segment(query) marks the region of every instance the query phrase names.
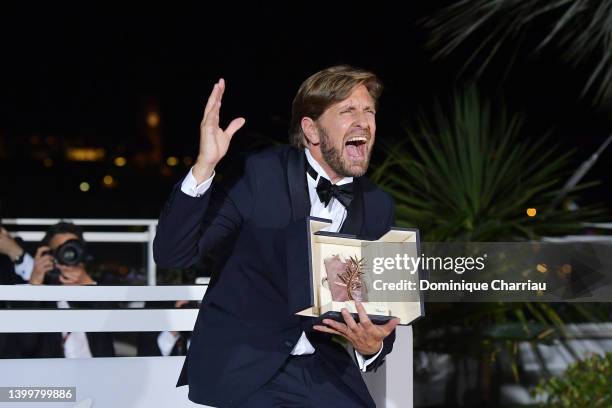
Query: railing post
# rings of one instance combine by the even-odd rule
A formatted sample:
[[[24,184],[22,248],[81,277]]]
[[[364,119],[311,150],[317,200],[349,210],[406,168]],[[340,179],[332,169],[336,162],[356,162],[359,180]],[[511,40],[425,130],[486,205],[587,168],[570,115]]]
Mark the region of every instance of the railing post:
[[[153,254],[153,242],[156,233],[156,229],[154,224],[149,224],[148,229],[149,239],[147,243],[147,285],[152,286],[156,286],[156,265],[154,261]]]

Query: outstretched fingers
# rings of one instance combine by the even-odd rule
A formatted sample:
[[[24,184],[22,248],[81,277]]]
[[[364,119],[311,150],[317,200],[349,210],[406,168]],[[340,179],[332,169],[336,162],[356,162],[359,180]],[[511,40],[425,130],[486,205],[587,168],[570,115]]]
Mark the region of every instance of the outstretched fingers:
[[[347,308],[341,308],[341,313],[345,322],[346,326],[352,331],[358,330],[358,325]]]
[[[348,340],[348,336],[344,333],[324,325],[313,325],[313,329],[322,332],[339,335],[343,337]]]
[[[223,79],[224,78],[220,78],[216,86],[217,87],[216,92],[214,104],[212,106],[210,112],[211,119],[216,122],[217,127],[218,125],[219,117],[222,98],[225,88],[225,83]]]
[[[369,318],[365,309],[362,303],[361,302],[356,300],[355,303],[359,318],[359,324],[366,330],[370,329],[373,325],[373,324]]]
[[[210,94],[205,107],[204,114],[202,121],[203,124],[205,122],[208,115],[217,101],[217,95],[219,92],[219,84],[217,81],[213,87],[213,89]]]
[[[225,90],[225,82],[223,78],[220,78],[218,82],[219,90],[218,100],[220,103]]]

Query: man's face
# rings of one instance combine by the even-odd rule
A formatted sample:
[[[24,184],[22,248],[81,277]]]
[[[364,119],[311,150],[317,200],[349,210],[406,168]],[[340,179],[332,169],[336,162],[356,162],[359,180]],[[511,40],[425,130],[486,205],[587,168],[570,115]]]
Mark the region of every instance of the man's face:
[[[315,122],[319,136],[321,153],[325,161],[336,174],[345,177],[361,177],[367,170],[375,138],[376,125],[375,118],[375,102],[364,85],[360,85],[353,90],[348,98],[329,107]]]

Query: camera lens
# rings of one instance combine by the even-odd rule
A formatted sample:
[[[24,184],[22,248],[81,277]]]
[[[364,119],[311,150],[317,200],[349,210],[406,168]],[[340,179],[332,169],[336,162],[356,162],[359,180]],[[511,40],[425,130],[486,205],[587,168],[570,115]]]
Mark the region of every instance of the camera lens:
[[[59,263],[65,265],[76,265],[82,262],[85,262],[86,256],[85,248],[83,242],[75,239],[76,240],[70,240],[61,245],[56,251],[56,258]]]
[[[63,259],[65,262],[66,263],[70,263],[74,262],[77,258],[77,252],[73,249],[75,248],[68,248],[64,251],[63,255]]]

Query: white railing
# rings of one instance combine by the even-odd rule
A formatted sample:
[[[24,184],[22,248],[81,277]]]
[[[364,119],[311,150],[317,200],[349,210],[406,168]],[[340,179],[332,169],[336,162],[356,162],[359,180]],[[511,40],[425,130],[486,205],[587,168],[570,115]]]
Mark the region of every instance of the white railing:
[[[101,310],[71,309],[45,309],[33,310],[13,309],[0,309],[0,332],[67,332],[71,331],[92,332],[184,331],[192,331],[198,309],[105,309]],[[60,300],[73,301],[148,301],[201,300],[208,285],[170,286],[80,286],[0,285],[0,300],[15,301],[56,301]]]
[[[77,393],[76,403],[54,403],[55,407],[74,407],[104,406],[137,408],[154,406],[191,407],[198,406],[188,401],[186,387],[174,388],[184,357],[115,357],[111,358],[72,359],[14,359],[0,360],[0,387],[76,387]],[[0,333],[81,331],[90,332],[188,331],[192,331],[198,309],[97,309],[93,310],[55,309],[32,310],[6,309],[0,311]],[[208,285],[172,286],[70,286],[0,285],[0,300],[17,301],[37,300],[110,301],[142,301],[201,300]],[[374,373],[364,373],[363,377],[378,407],[390,408],[412,407],[412,330],[410,326],[397,326],[393,353],[388,356],[384,365]],[[35,403],[27,406],[40,406]]]
[[[60,408],[92,407],[138,408],[151,407],[199,407],[188,400],[186,387],[174,388],[185,357],[115,357],[107,358],[63,359],[59,358],[11,359],[0,360],[0,387],[76,387],[76,402],[57,402],[52,405]],[[99,310],[51,309],[32,310],[6,309],[0,311],[0,333],[81,331],[90,332],[192,331],[198,309],[103,309]],[[0,300],[15,301],[42,300],[95,301],[142,301],[201,300],[208,285],[172,286],[50,286],[28,285],[0,285]],[[49,404],[32,402],[27,407],[44,407]]]
[[[141,227],[146,230],[142,232],[84,232],[84,239],[89,242],[102,242],[131,243],[137,242],[146,243],[147,247],[147,285],[152,286],[156,285],[156,268],[153,256],[153,241],[155,237],[157,223],[157,219],[71,219],[43,218],[39,219],[35,218],[16,218],[12,219],[2,219],[3,225],[28,226],[49,226],[57,223],[61,221],[70,221],[81,227],[95,226],[124,227]],[[20,237],[25,241],[34,242],[42,240],[45,233],[46,228],[33,231],[11,231],[11,235]]]

